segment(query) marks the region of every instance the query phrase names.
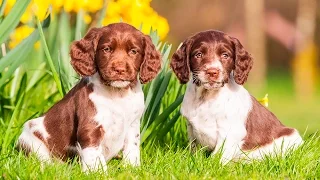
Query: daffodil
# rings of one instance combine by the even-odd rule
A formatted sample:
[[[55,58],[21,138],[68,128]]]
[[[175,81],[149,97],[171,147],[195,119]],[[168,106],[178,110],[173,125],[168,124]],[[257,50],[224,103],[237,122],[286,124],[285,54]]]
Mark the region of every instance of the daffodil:
[[[151,28],[156,31],[162,40],[166,37],[169,30],[169,26],[167,20],[156,12],[150,5],[151,0],[107,0],[107,10],[103,21],[103,25],[107,25],[111,23],[115,23],[121,20],[138,28],[142,27],[141,31],[146,34],[149,34]],[[24,38],[31,33],[31,28],[24,24],[32,24],[35,16],[41,20],[45,19],[48,10],[53,13],[58,13],[62,11],[69,13],[78,13],[81,9],[84,13],[83,19],[86,24],[92,23],[93,14],[102,9],[106,2],[105,0],[96,0],[93,2],[89,0],[32,0],[20,20],[22,24],[15,30],[11,36],[11,40],[9,44],[10,48],[12,48],[19,43]],[[8,0],[5,9],[5,15],[9,13],[10,9],[14,6],[16,0]],[[0,0],[1,4],[2,0]]]
[[[119,22],[121,18],[123,21],[132,25],[139,29],[142,24],[142,29],[142,33],[149,34],[151,27],[154,31],[156,28],[161,39],[165,38],[169,30],[169,26],[167,20],[158,14],[155,10],[151,8],[150,4],[151,0],[137,0],[133,1],[129,0],[110,0],[108,3],[106,15],[103,21],[103,26],[112,23]]]
[[[24,39],[30,35],[34,30],[35,29],[26,25],[22,25],[24,26],[20,26],[17,28],[15,30],[12,34],[11,32],[10,39],[9,44],[8,44],[10,49],[14,48],[17,45]]]
[[[266,107],[268,107],[268,94],[266,94],[263,98],[259,100],[260,103]]]

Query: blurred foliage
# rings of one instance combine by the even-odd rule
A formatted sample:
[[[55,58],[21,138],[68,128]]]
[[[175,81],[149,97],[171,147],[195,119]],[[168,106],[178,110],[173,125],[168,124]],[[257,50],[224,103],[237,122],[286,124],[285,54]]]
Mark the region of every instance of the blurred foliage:
[[[169,30],[169,26],[167,20],[158,14],[150,5],[151,0],[110,0],[106,1],[102,0],[95,0],[94,2],[87,0],[32,0],[20,19],[20,25],[11,35],[9,45],[10,49],[14,47],[25,38],[32,33],[35,27],[35,17],[37,17],[41,20],[45,20],[48,11],[52,12],[53,18],[59,18],[59,15],[66,13],[72,20],[72,17],[77,15],[86,25],[106,25],[112,23],[119,22],[120,20],[141,29],[145,34],[149,33],[151,27],[157,30],[161,39],[165,38]],[[0,0],[0,4],[3,3],[5,16],[9,13],[16,1],[17,0]]]

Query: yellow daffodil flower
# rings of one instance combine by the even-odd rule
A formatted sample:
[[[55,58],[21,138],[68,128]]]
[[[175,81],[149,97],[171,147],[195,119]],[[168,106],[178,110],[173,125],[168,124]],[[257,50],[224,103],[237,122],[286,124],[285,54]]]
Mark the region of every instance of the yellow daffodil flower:
[[[258,100],[260,103],[266,107],[268,107],[268,94],[266,94],[262,99]]]

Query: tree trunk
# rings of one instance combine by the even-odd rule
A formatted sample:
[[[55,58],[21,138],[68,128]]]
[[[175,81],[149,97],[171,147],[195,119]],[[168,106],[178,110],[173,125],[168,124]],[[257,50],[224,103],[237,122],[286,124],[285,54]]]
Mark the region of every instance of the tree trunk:
[[[317,54],[316,47],[314,41],[315,32],[316,24],[316,10],[317,4],[316,0],[298,0],[298,11],[296,25],[297,31],[301,32],[302,36],[296,36],[295,41],[295,57],[292,64],[295,89],[297,98],[300,100],[309,100],[313,97],[315,89],[316,75],[316,69],[317,65],[316,62]]]
[[[261,93],[265,86],[266,80],[267,63],[266,62],[266,41],[264,27],[264,0],[245,0],[245,7],[246,39],[246,46],[247,50],[251,53],[254,59],[254,64],[249,77],[249,87],[251,84],[254,88],[250,88],[255,92],[259,92]]]

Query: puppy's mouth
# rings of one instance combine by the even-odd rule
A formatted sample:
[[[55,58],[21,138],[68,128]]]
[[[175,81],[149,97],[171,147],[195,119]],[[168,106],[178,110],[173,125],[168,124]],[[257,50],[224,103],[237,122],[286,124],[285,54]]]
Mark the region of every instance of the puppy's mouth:
[[[101,77],[101,81],[104,85],[109,86],[116,88],[125,88],[129,87],[129,85],[134,81],[126,80],[119,79],[111,80],[106,80]]]
[[[217,89],[223,87],[225,83],[224,81],[219,82],[217,81],[212,81],[208,82],[202,82],[201,85],[206,89]]]
[[[219,81],[209,80],[206,78],[202,78],[202,76],[198,77],[200,76],[197,74],[193,74],[193,83],[197,85],[198,86],[202,86],[206,89],[217,89],[223,87],[225,83],[225,81]]]
[[[130,81],[122,80],[118,80],[114,81],[110,81],[109,80],[108,85],[116,88],[125,88],[129,86],[131,82]]]

